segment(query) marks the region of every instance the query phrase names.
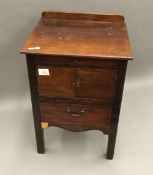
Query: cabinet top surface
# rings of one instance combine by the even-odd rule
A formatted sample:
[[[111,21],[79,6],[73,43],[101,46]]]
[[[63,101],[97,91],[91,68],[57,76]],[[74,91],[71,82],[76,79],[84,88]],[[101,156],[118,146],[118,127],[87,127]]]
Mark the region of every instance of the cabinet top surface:
[[[131,49],[127,31],[123,16],[115,14],[88,14],[74,13],[52,12],[43,12],[41,18],[39,22],[25,43],[23,49],[22,47],[21,53],[28,54],[48,55],[71,56],[82,56],[94,58],[95,57],[109,59],[115,59],[128,60],[133,59]]]

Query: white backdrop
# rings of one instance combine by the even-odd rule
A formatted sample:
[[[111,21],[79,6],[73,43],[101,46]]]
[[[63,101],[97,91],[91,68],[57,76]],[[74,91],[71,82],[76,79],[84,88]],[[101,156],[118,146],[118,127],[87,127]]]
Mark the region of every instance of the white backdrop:
[[[133,175],[137,174],[142,175],[146,174],[148,175],[153,173],[153,169],[152,165],[153,159],[153,118],[152,120],[153,112],[153,43],[153,1],[149,0],[124,0],[110,0],[106,1],[102,0],[47,0],[43,1],[39,0],[0,0],[0,116],[1,120],[0,125],[0,172],[5,175],[20,174],[25,175],[30,174],[34,175],[45,174],[60,174],[64,175],[75,174],[93,174],[118,175],[127,174]],[[29,91],[29,87],[27,73],[26,64],[24,55],[19,54],[20,49],[28,36],[40,17],[42,10],[86,12],[117,12],[124,15],[128,28],[134,56],[135,60],[129,62],[123,99],[115,156],[113,161],[105,160],[104,156],[107,138],[97,131],[91,131],[83,133],[73,133],[56,128],[49,128],[46,132],[46,145],[48,152],[44,155],[37,155],[35,147],[35,141]]]

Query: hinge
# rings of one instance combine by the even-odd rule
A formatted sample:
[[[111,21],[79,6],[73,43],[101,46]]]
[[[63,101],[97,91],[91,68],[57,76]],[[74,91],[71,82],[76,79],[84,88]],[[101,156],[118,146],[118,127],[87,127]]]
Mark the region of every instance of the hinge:
[[[44,129],[48,128],[48,123],[46,122],[41,122],[41,128]]]

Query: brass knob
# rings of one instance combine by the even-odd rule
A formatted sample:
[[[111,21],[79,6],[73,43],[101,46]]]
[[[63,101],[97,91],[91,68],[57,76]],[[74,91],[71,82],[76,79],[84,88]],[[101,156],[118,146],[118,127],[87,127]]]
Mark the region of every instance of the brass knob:
[[[75,87],[76,83],[74,82],[72,82],[72,86]]]
[[[76,84],[77,88],[80,88],[80,82],[77,82]]]
[[[84,113],[85,111],[84,107],[83,109],[80,110],[80,113]]]
[[[79,88],[80,86],[80,82],[79,81],[77,82],[73,81],[72,84],[73,87],[75,87]]]

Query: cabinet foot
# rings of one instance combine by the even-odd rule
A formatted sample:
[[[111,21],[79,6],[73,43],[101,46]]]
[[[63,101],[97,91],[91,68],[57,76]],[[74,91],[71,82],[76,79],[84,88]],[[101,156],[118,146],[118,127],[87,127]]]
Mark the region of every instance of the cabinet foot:
[[[112,132],[108,135],[108,139],[107,152],[106,157],[108,160],[112,160],[114,155],[115,145],[116,141],[117,129],[114,129],[113,132]]]

